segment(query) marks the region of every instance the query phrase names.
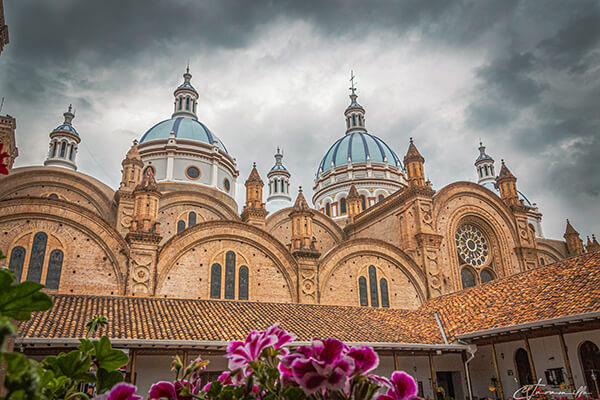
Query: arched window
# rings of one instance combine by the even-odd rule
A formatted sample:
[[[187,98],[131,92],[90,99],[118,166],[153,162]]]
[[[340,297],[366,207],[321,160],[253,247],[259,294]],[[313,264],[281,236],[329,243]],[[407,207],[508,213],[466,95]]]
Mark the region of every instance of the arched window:
[[[586,341],[579,347],[579,354],[585,377],[587,387],[592,393],[592,398],[598,398],[598,392],[597,379],[600,368],[600,351],[597,345],[590,341]]]
[[[66,143],[64,140],[61,144],[60,157],[62,157],[64,158],[66,154]]]
[[[385,198],[383,194],[380,194],[378,197],[378,202],[380,202],[384,200],[384,198]]]
[[[488,167],[486,164],[484,167],[485,174],[487,177],[488,173]]]
[[[58,195],[55,193],[50,193],[52,194],[48,195],[48,198],[51,199],[59,199]]]
[[[185,229],[186,228],[185,221],[181,220],[179,220],[177,224],[177,233],[179,233]]]
[[[381,278],[380,281],[381,302],[381,306],[384,307],[389,307],[389,296],[387,280],[385,278]]]
[[[58,289],[61,275],[61,271],[63,262],[63,252],[60,250],[53,250],[50,254],[47,273],[46,282],[46,287],[49,289]]]
[[[210,297],[214,299],[219,299],[221,296],[221,265],[217,263],[212,265],[211,270]]]
[[[244,266],[239,267],[238,300],[248,300],[248,294],[249,276],[249,272],[248,267]]]
[[[330,203],[327,203],[325,207],[325,212],[327,216],[331,216],[331,210]]]
[[[362,276],[360,276],[358,281],[359,287],[359,291],[360,305],[363,306],[368,306],[367,284],[366,278]]]
[[[186,110],[189,110],[190,108],[190,99],[188,96],[186,99]]]
[[[527,351],[523,348],[519,348],[515,353],[515,362],[519,383],[521,387],[526,385],[533,384],[533,380]]]
[[[194,101],[193,106],[193,111],[195,114],[196,110],[196,107],[197,105]]]
[[[41,278],[46,247],[47,239],[47,234],[43,232],[37,232],[34,237],[29,264],[29,267],[27,277],[27,281],[33,281],[39,283]]]
[[[278,191],[278,179],[274,179],[274,193],[277,193]]]
[[[476,281],[475,276],[472,271],[469,267],[463,267],[461,271],[461,275],[462,285],[464,289],[476,286]]]
[[[491,175],[493,176],[494,174],[494,166],[490,166]]]
[[[188,215],[188,227],[194,226],[196,223],[197,217],[196,213],[192,211]]]
[[[362,116],[360,115],[358,115],[358,122],[359,126],[362,126]]]
[[[366,203],[366,196],[364,195],[360,195],[361,201],[362,210],[360,211],[364,211],[367,208]]]
[[[69,157],[70,160],[73,160],[75,146],[73,143],[70,148],[70,152]]]
[[[356,115],[352,115],[352,125],[355,126],[356,126]]]
[[[379,307],[378,289],[377,280],[377,274],[376,269],[372,264],[368,269],[370,292],[371,307]]]
[[[24,264],[25,256],[26,252],[24,247],[18,246],[12,249],[10,257],[9,264],[9,268],[15,275],[17,282],[20,282]]]
[[[228,251],[226,254],[225,277],[225,282],[224,299],[235,299],[235,266],[236,256],[234,252]]]
[[[545,261],[543,257],[540,258],[540,263],[542,266],[545,265]]]
[[[495,279],[493,272],[488,269],[483,269],[480,274],[481,282],[482,284],[485,283],[489,282]]]
[[[340,214],[346,214],[347,210],[346,209],[346,198],[341,198],[340,201]]]
[[[347,120],[347,129],[350,128],[350,117],[348,117]]]
[[[180,96],[179,101],[178,109],[181,110],[183,105],[183,97],[181,97]]]
[[[53,145],[52,156],[52,158],[56,157],[56,155],[58,147],[58,142],[55,141]]]

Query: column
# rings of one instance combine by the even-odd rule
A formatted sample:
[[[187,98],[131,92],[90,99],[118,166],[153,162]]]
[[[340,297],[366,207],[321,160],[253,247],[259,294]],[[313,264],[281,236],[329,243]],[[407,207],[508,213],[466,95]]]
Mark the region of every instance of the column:
[[[558,334],[561,346],[562,353],[566,371],[569,382],[569,385],[572,392],[576,392],[576,387],[574,382],[573,375],[569,358],[568,353],[565,342],[563,332],[559,330],[559,334]]]
[[[492,346],[493,362],[497,379],[500,398],[502,400],[504,399],[504,394],[501,376],[498,365],[496,350],[494,342],[492,342]]]

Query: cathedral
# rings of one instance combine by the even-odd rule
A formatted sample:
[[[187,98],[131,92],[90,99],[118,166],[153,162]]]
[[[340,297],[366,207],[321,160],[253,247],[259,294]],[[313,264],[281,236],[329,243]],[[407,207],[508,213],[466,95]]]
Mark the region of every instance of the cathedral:
[[[508,162],[497,163],[482,144],[474,155],[474,182],[459,181],[437,189],[425,178],[425,154],[420,154],[417,141],[407,138],[403,157],[367,128],[366,113],[353,87],[338,138],[314,167],[313,197],[307,200],[301,187],[295,200],[290,194],[294,173],[286,168],[283,151],[277,148],[271,170],[259,171],[255,164],[245,182],[245,204],[235,202],[236,182],[240,176],[234,153],[197,116],[198,94],[188,68],[174,94],[172,116],[149,127],[123,154],[121,183],[117,189],[77,170],[78,148],[86,133],[78,131],[71,105],[64,114],[64,121],[49,133],[50,142],[43,166],[13,168],[0,182],[0,248],[7,257],[0,265],[13,271],[18,279],[40,282],[65,311],[23,327],[24,346],[61,340],[59,347],[66,347],[77,334],[43,330],[55,325],[85,323],[79,313],[105,311],[114,323],[114,336],[133,351],[148,350],[142,357],[160,357],[147,348],[170,349],[168,340],[180,340],[178,349],[219,351],[222,341],[243,335],[242,328],[223,327],[224,334],[209,331],[225,322],[252,315],[257,325],[270,318],[291,326],[298,317],[306,339],[323,331],[316,326],[326,320],[329,327],[346,322],[331,334],[361,343],[380,343],[382,351],[408,352],[429,358],[429,368],[415,361],[414,371],[424,371],[420,391],[433,394],[439,386],[465,395],[476,390],[462,365],[472,349],[464,337],[462,344],[451,341],[474,330],[466,327],[450,332],[465,296],[484,293],[480,299],[493,299],[492,288],[516,285],[517,280],[564,263],[593,256],[600,246],[594,237],[585,244],[568,220],[563,240],[543,237],[541,212],[517,185],[518,171],[510,171]],[[381,325],[380,336],[372,337],[359,323],[364,320],[375,326],[389,317],[401,325],[408,319],[419,328],[409,336],[399,337],[394,325]],[[6,146],[16,158],[15,119],[6,115],[1,121],[0,133]],[[206,331],[192,331],[185,320],[190,314],[206,316]],[[460,366],[458,376],[435,373],[434,356],[451,372],[451,363]],[[157,318],[169,334],[159,335],[147,326],[147,318]],[[459,354],[457,363],[444,361],[443,357]],[[485,392],[490,384],[487,376],[479,390]],[[355,326],[343,318],[349,314],[358,322]],[[127,369],[135,381],[135,363]],[[393,356],[394,368],[403,363]],[[559,279],[557,273],[543,279]]]

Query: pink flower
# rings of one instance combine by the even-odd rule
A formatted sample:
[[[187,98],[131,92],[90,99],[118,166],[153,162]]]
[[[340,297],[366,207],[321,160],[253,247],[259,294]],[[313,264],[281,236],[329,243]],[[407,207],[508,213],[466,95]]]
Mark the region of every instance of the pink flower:
[[[392,375],[391,382],[392,386],[390,387],[385,395],[381,395],[376,398],[376,400],[407,400],[415,398],[418,390],[417,386],[414,380],[411,376],[404,372],[400,371],[395,371]]]
[[[143,398],[135,394],[137,387],[126,383],[117,383],[110,391],[103,394],[95,397],[91,400],[139,400]]]
[[[309,394],[313,393],[320,389],[324,389],[339,390],[343,388],[348,376],[354,368],[354,360],[344,354],[346,349],[344,344],[338,340],[332,338],[321,341],[313,341],[312,346],[312,353],[310,356],[307,349],[303,349],[302,357],[298,357],[292,362],[291,367],[292,372],[295,379],[302,389]]]
[[[365,374],[375,369],[379,364],[379,360],[378,356],[372,348],[367,346],[360,346],[362,347],[352,348],[346,354],[354,360],[355,366],[354,373]]]
[[[223,384],[223,386],[232,385],[233,385],[233,382],[230,375],[230,372],[226,371],[221,374],[217,380]],[[209,382],[204,386],[203,391],[208,392],[209,388],[210,390],[211,383]]]
[[[177,394],[174,386],[171,382],[161,381],[151,386],[149,393],[149,400],[162,399],[177,399]]]
[[[225,357],[229,359],[228,365],[230,370],[235,370],[240,369],[246,374],[249,363],[253,361],[257,361],[260,357],[264,349],[271,347],[278,349],[289,342],[295,339],[295,336],[281,329],[276,324],[264,331],[251,331],[244,342],[240,341],[233,341],[228,345]]]

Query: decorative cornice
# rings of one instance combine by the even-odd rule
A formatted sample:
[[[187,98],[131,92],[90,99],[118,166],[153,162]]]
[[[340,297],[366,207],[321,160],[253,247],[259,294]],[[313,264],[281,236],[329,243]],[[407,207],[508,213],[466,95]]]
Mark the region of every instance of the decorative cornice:
[[[152,233],[140,232],[129,232],[126,236],[126,240],[130,245],[133,242],[137,242],[153,244],[158,245],[162,239],[160,235]]]
[[[444,237],[444,236],[436,234],[430,233],[419,233],[415,235],[419,247],[432,247],[439,248]]]
[[[302,248],[298,249],[292,249],[291,252],[292,254],[298,261],[304,258],[314,260],[312,259],[317,259],[319,258],[321,254],[318,250],[314,249],[306,248]]]

